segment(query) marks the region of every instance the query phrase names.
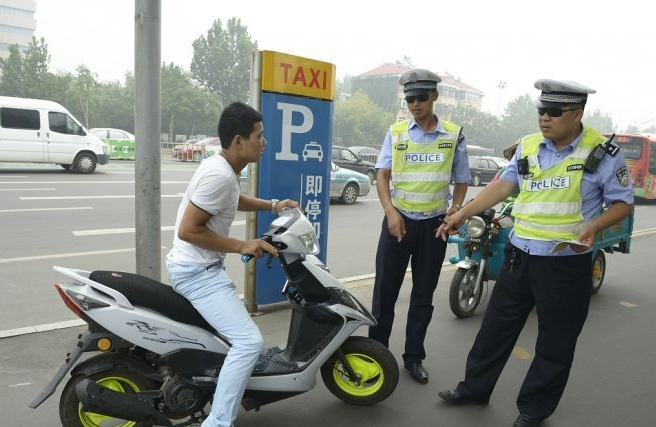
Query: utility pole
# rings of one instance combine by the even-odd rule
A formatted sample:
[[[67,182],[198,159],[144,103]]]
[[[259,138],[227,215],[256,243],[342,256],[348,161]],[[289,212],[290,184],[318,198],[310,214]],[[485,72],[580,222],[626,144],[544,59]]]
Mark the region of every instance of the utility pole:
[[[160,281],[161,274],[161,155],[160,142],[161,120],[160,90],[161,50],[161,0],[135,0],[135,203],[136,273]]]

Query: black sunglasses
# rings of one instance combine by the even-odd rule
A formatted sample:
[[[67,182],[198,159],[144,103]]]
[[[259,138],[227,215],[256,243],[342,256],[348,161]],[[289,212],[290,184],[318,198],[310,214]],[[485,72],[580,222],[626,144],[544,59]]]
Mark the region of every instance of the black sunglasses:
[[[426,102],[429,98],[429,94],[427,93],[423,93],[418,95],[412,96],[406,96],[405,99],[408,104],[412,104],[416,101],[422,102]]]
[[[545,108],[538,107],[537,109],[538,113],[539,116],[543,116],[546,112],[551,118],[560,117],[561,117],[564,112],[578,110],[581,108],[577,108],[563,109],[557,107]]]

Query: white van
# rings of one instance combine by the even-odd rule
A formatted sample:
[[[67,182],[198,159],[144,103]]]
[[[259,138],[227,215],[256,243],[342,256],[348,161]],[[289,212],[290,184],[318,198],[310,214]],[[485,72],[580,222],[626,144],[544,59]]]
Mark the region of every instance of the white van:
[[[94,172],[97,164],[106,165],[109,160],[108,147],[95,135],[89,132],[62,106],[55,102],[43,100],[0,96],[0,162],[17,162],[54,163],[59,164],[66,169],[86,174]]]

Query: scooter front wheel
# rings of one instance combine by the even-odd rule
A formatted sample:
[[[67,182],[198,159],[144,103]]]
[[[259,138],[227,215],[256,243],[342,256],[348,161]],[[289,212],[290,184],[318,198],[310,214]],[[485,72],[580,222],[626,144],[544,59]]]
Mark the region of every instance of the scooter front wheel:
[[[472,316],[479,304],[481,299],[483,287],[481,283],[476,286],[476,282],[479,266],[474,266],[469,269],[459,268],[454,275],[450,287],[449,297],[450,307],[453,313],[459,318],[464,318]]]
[[[332,394],[347,403],[357,405],[372,405],[382,401],[392,394],[397,385],[399,377],[399,370],[397,362],[391,352],[379,342],[366,337],[352,336],[341,347],[346,362],[357,377],[357,382],[349,376],[348,371],[341,359],[335,353],[321,368],[321,376],[326,386]]]

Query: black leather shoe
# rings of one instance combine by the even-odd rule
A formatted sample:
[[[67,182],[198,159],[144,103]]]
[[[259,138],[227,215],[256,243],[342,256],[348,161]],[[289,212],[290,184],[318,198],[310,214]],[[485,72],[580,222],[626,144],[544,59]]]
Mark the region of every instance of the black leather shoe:
[[[410,363],[406,363],[405,366],[410,372],[411,377],[418,383],[424,384],[428,382],[428,373],[424,367],[423,367],[421,362],[414,362]]]
[[[464,404],[472,404],[487,405],[490,401],[486,399],[477,399],[472,397],[464,396],[460,394],[457,388],[453,388],[439,392],[438,397],[451,404],[461,405]]]
[[[526,414],[519,414],[519,415],[515,421],[512,425],[512,427],[537,427],[541,424],[541,420],[532,417]]]

